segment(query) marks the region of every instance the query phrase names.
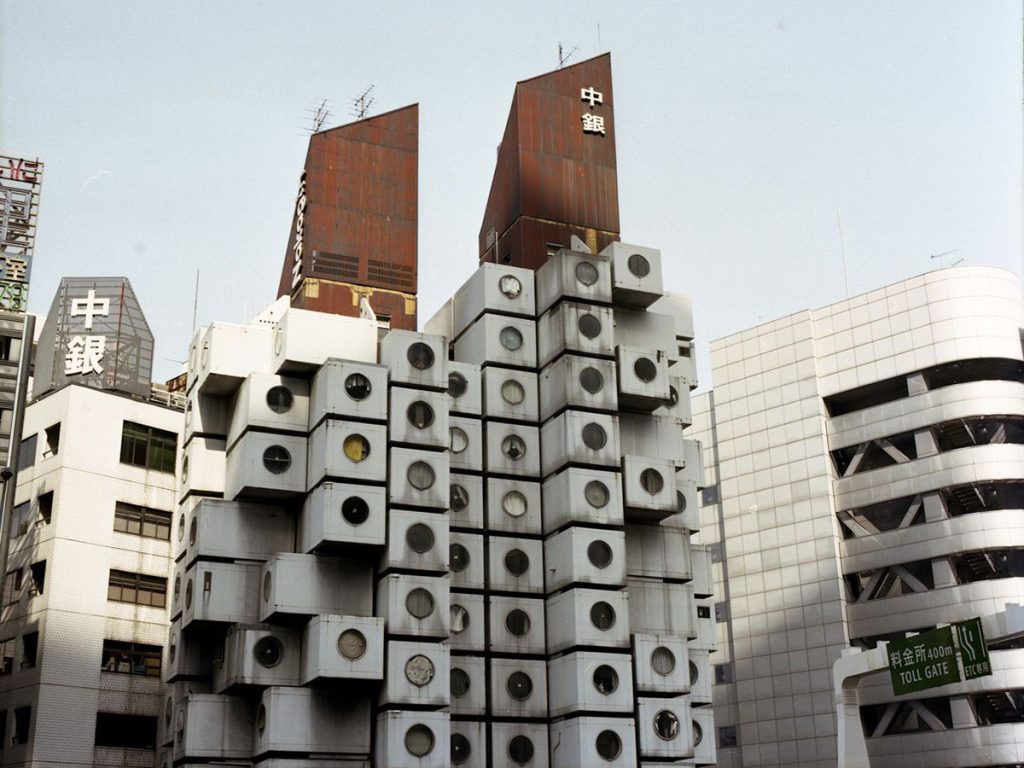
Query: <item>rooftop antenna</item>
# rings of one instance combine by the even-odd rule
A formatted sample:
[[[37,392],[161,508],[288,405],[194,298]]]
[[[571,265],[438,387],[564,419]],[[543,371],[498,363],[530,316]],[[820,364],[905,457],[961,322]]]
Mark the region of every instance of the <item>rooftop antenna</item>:
[[[842,262],[845,294],[847,299],[850,297],[847,266],[841,220],[839,207],[837,205],[837,221],[841,256]]]
[[[573,54],[578,51],[578,47],[574,46],[572,50],[567,53],[563,53],[563,44],[559,41],[558,50],[558,69],[561,69]]]
[[[930,255],[930,259],[940,259],[940,266],[946,266],[941,260],[944,257],[951,254],[956,253],[960,250],[958,249],[952,249],[936,254]],[[960,258],[948,266],[955,266],[963,262],[965,258]]]
[[[357,120],[361,120],[365,118],[375,99],[374,97],[369,97],[370,92],[374,89],[375,85],[371,84],[364,92],[352,100],[352,108],[349,114],[356,118]]]
[[[197,267],[194,292],[193,314],[192,319],[192,336],[194,337],[196,329],[197,315],[198,299],[199,281],[200,271]]]
[[[331,115],[330,111],[327,107],[327,99],[322,99],[319,105],[315,109],[307,108],[305,112],[310,113],[311,127],[304,129],[305,132],[311,134],[319,132]]]

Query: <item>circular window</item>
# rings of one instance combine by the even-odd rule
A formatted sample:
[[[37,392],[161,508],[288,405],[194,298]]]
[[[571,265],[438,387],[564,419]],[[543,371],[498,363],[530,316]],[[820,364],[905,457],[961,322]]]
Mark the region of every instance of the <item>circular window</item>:
[[[183,514],[179,517],[178,534],[178,540],[181,541],[184,539],[185,529],[185,515]]]
[[[657,366],[650,358],[642,357],[636,360],[633,365],[633,369],[634,373],[639,380],[645,383],[653,381],[657,375]]]
[[[410,423],[418,429],[424,429],[432,425],[434,421],[434,413],[432,407],[427,403],[423,401],[416,401],[410,405],[407,411],[407,417]]]
[[[502,383],[501,388],[501,396],[506,402],[512,405],[518,405],[522,403],[525,398],[525,390],[521,383],[515,380],[510,379]]]
[[[463,734],[457,733],[452,733],[450,740],[450,754],[451,760],[454,765],[460,765],[466,762],[469,758],[471,754],[471,745],[468,739]]]
[[[357,463],[364,461],[370,454],[370,446],[368,440],[360,434],[351,434],[344,439],[343,444],[343,451],[346,457],[351,461]]]
[[[460,634],[468,628],[470,624],[470,615],[467,609],[460,605],[456,604],[450,605],[450,614],[451,632],[454,634]]]
[[[615,612],[611,605],[603,601],[599,601],[593,605],[590,611],[590,616],[592,624],[598,629],[605,632],[615,624]]]
[[[450,448],[453,453],[459,454],[465,451],[468,446],[468,436],[464,430],[458,427],[450,427]]]
[[[670,385],[669,390],[670,390],[668,403],[669,407],[674,407],[678,402],[679,397],[677,389],[673,386]]]
[[[668,710],[660,710],[654,717],[653,724],[656,735],[663,740],[669,741],[675,738],[679,732],[679,721],[677,716],[672,712]]]
[[[372,386],[368,377],[361,373],[353,373],[346,377],[344,384],[344,389],[347,396],[354,400],[359,401],[366,399],[370,394],[372,390]]]
[[[455,399],[459,398],[467,392],[468,384],[467,380],[460,372],[450,372],[448,379],[448,394]]]
[[[288,470],[291,464],[291,454],[282,446],[278,445],[274,445],[267,448],[263,454],[263,463],[265,468],[270,472],[274,474],[281,474]]]
[[[534,747],[530,739],[522,735],[517,735],[509,741],[507,750],[510,759],[517,764],[524,765],[531,761],[534,755]]]
[[[507,571],[514,576],[519,577],[526,573],[529,568],[529,557],[521,550],[517,548],[507,552],[504,557],[504,564]]]
[[[270,600],[272,584],[272,575],[270,571],[265,573],[263,581],[263,598],[265,602]]]
[[[360,658],[366,653],[367,643],[365,636],[357,630],[353,629],[346,629],[339,636],[337,643],[338,652],[345,658],[351,660],[356,660]]]
[[[255,725],[259,734],[262,735],[265,730],[266,724],[266,710],[265,706],[261,704],[258,710]]]
[[[462,511],[469,505],[469,495],[467,489],[463,486],[459,484],[452,484],[450,487],[450,504],[453,509],[457,511]]]
[[[185,592],[185,607],[190,608],[192,602],[193,594],[193,582],[190,578],[186,583]]]
[[[600,371],[595,368],[588,366],[580,371],[579,380],[581,387],[590,394],[595,394],[603,388],[604,382],[603,376]]]
[[[421,654],[417,654],[408,659],[405,665],[405,675],[408,681],[418,687],[422,687],[430,683],[434,676],[435,670],[432,661],[426,656]]]
[[[650,271],[650,265],[647,259],[639,253],[634,253],[627,258],[627,268],[633,275],[639,278],[646,277]]]
[[[507,350],[512,351],[516,351],[521,348],[523,341],[523,336],[519,330],[511,326],[506,326],[499,332],[499,343]]]
[[[664,486],[664,482],[661,474],[656,470],[652,468],[645,468],[640,475],[640,483],[642,488],[651,495],[655,495],[661,492]]]
[[[603,482],[596,480],[591,480],[586,485],[584,489],[584,495],[587,502],[592,506],[596,508],[602,508],[608,504],[610,498],[610,494],[608,488]]]
[[[679,512],[685,511],[687,504],[686,497],[682,491],[677,491],[677,508]]]
[[[524,440],[517,435],[508,435],[502,442],[502,453],[508,458],[514,461],[518,461],[526,453],[526,445]]]
[[[200,367],[204,369],[206,368],[209,362],[209,341],[204,341],[200,358]]]
[[[688,663],[689,677],[691,687],[697,683],[699,672],[697,665],[691,660]]]
[[[165,706],[164,714],[165,724],[169,727],[172,721],[173,717],[173,701],[172,697],[168,697],[166,701]]]
[[[276,638],[272,636],[265,636],[257,641],[253,648],[253,655],[256,661],[262,666],[266,668],[272,668],[276,666],[280,663],[284,649],[282,643]]]
[[[186,426],[190,426],[193,414],[193,410],[194,406],[192,401],[190,400],[186,403],[185,412],[185,422]]]
[[[593,674],[593,683],[595,688],[602,694],[607,695],[617,690],[619,683],[619,679],[617,673],[611,666],[605,665],[600,665],[595,670]]]
[[[518,671],[512,673],[508,678],[506,684],[506,688],[510,696],[517,701],[524,701],[528,699],[532,693],[532,680],[527,674]]]
[[[505,625],[508,631],[514,636],[519,637],[523,637],[529,632],[531,624],[529,616],[525,612],[520,609],[514,609],[507,614],[505,621]]]
[[[369,507],[366,501],[360,497],[352,496],[344,500],[341,506],[341,512],[343,519],[351,525],[356,526],[360,525],[366,521],[369,516]]]
[[[195,545],[198,532],[198,523],[197,518],[193,517],[189,527],[189,545],[191,546]],[[182,528],[184,521],[184,516],[182,516]]]
[[[501,292],[506,298],[513,299],[517,298],[521,294],[522,288],[520,280],[512,275],[503,275],[499,281],[499,287]]]
[[[603,569],[607,567],[612,562],[613,554],[610,546],[602,540],[595,540],[590,543],[587,548],[587,554],[590,561],[595,567]]]
[[[460,668],[453,667],[450,672],[450,692],[453,697],[459,698],[465,695],[469,690],[471,683],[470,677],[466,671]]]
[[[574,271],[576,279],[583,285],[590,286],[597,282],[599,275],[597,267],[592,263],[588,261],[581,261],[576,264]]]
[[[579,317],[577,323],[580,333],[588,339],[595,339],[601,332],[601,324],[596,316],[586,313]]]
[[[450,567],[452,571],[457,573],[466,569],[470,562],[470,555],[466,547],[458,543],[451,543],[449,550]]]
[[[173,597],[175,603],[180,599],[181,583],[181,578],[180,574],[175,576],[173,591]]]
[[[667,676],[673,672],[675,667],[676,661],[674,653],[669,648],[662,646],[655,648],[651,655],[651,666],[656,673],[661,676]]]
[[[592,450],[599,450],[605,447],[607,443],[607,435],[605,430],[601,425],[592,422],[585,425],[582,431],[582,438],[585,445]]]
[[[528,505],[525,495],[515,489],[504,494],[501,504],[504,512],[511,517],[516,518],[520,517],[526,513]]]
[[[189,456],[184,456],[182,463],[182,471],[181,469],[182,479],[181,477],[183,483],[187,481],[189,473]]]
[[[274,345],[274,354],[277,355],[281,353],[283,349],[284,341],[284,330],[279,328],[276,332],[275,336]]]
[[[435,540],[434,534],[430,527],[421,523],[415,523],[408,528],[406,532],[406,542],[410,549],[417,553],[422,554],[427,552],[434,546]]]
[[[406,598],[406,608],[410,615],[418,619],[423,619],[433,613],[434,607],[434,601],[432,595],[426,590],[422,588],[416,588],[409,592]]]
[[[281,414],[287,412],[292,408],[294,401],[293,393],[287,388],[283,386],[274,386],[268,390],[266,397],[266,401],[269,408],[275,413]]]
[[[416,724],[407,730],[405,737],[405,746],[408,752],[416,757],[421,757],[429,753],[433,748],[435,739],[432,731],[424,725],[420,724]]]
[[[701,743],[703,736],[702,728],[696,721],[692,721],[693,743],[695,747]]]
[[[408,362],[417,370],[426,370],[433,366],[435,359],[434,353],[430,346],[422,342],[415,342],[408,348],[407,355]]]
[[[599,755],[604,759],[610,761],[614,760],[620,755],[622,746],[620,737],[613,730],[604,730],[597,735],[596,744],[596,749]]]
[[[425,462],[421,461],[417,461],[410,465],[407,471],[407,478],[410,484],[416,489],[422,491],[430,488],[435,483],[435,474],[433,468]]]
[[[176,657],[176,650],[177,642],[176,637],[172,634],[169,640],[169,659],[170,663],[174,664]]]

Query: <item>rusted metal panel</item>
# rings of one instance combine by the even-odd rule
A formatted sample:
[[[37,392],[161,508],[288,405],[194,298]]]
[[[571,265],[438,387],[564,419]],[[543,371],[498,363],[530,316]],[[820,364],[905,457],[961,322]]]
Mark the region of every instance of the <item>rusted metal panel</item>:
[[[292,300],[292,306],[302,309],[349,316],[360,316],[360,298],[365,296],[380,320],[389,320],[391,328],[417,331],[417,300],[415,295],[378,288],[355,285],[310,277],[306,277]]]

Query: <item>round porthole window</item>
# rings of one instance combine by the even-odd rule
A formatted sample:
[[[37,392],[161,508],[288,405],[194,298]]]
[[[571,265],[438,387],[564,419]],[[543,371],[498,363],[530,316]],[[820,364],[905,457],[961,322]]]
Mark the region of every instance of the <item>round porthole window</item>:
[[[450,740],[450,752],[451,760],[454,765],[460,765],[466,762],[469,758],[471,754],[471,744],[464,734],[456,733],[452,733]]]
[[[524,765],[528,763],[533,759],[534,753],[534,747],[532,741],[524,735],[516,735],[509,741],[507,750],[509,756],[512,761],[519,765]]]
[[[531,679],[527,674],[518,671],[512,673],[508,678],[506,682],[506,688],[509,695],[514,699],[518,701],[526,701],[532,693],[533,688]]]
[[[460,454],[465,451],[468,446],[468,436],[464,430],[458,427],[450,427],[450,448],[453,453]]]
[[[667,741],[673,740],[679,734],[679,721],[677,716],[672,712],[668,710],[661,710],[654,716],[653,723],[655,733],[660,738]]]
[[[266,668],[273,668],[279,664],[283,655],[284,649],[282,643],[276,638],[272,636],[265,636],[257,641],[253,648],[253,655],[258,664]]]
[[[504,565],[507,571],[512,575],[519,578],[529,570],[529,557],[522,550],[515,548],[507,552],[504,557]]]
[[[620,737],[613,730],[604,730],[599,733],[596,740],[596,749],[599,755],[604,759],[608,761],[614,760],[621,754],[622,745]]]
[[[510,326],[505,326],[499,333],[499,342],[507,351],[517,351],[522,347],[523,341],[523,337],[520,331],[514,327]]]
[[[191,399],[186,403],[185,412],[185,422],[186,426],[190,426],[192,420],[194,405]]]
[[[674,654],[668,647],[660,646],[655,648],[651,655],[651,665],[654,671],[659,675],[665,677],[672,673],[675,669],[676,661]]]
[[[431,660],[426,656],[421,654],[417,654],[408,659],[405,665],[405,676],[409,682],[418,687],[423,687],[431,682],[435,673],[435,669]]]
[[[182,476],[182,481],[183,483],[187,482],[189,473],[189,456],[184,456],[182,463],[182,468],[181,472]]]
[[[366,399],[370,394],[372,390],[372,386],[368,377],[360,373],[353,373],[346,377],[343,385],[346,395],[353,400],[360,401]]]
[[[688,663],[688,667],[690,683],[691,686],[696,685],[698,680],[699,672],[697,665],[691,660]]]
[[[171,697],[167,697],[165,704],[164,717],[166,726],[169,727],[172,722],[173,716],[173,700]]]
[[[433,366],[435,359],[434,351],[426,344],[422,342],[415,342],[408,348],[407,355],[408,362],[417,370],[426,370]]]
[[[677,510],[681,512],[685,511],[687,504],[686,498],[685,494],[681,491],[677,491]]]
[[[646,277],[650,272],[650,263],[645,257],[638,253],[634,253],[629,256],[627,260],[627,268],[633,275],[639,278]]]
[[[185,591],[185,607],[190,608],[192,603],[193,595],[193,583],[192,579],[189,579],[186,584]]]
[[[408,752],[416,757],[421,757],[431,752],[434,746],[434,734],[428,727],[422,724],[416,724],[409,728],[405,735],[405,746]]]
[[[582,430],[582,439],[585,445],[592,450],[601,450],[607,443],[607,435],[605,429],[597,423],[592,422],[585,425]]]
[[[172,634],[169,640],[169,659],[170,663],[174,664],[176,657],[176,653],[177,641],[175,635]]]
[[[181,585],[181,578],[180,574],[175,576],[173,591],[173,597],[175,603],[180,599]]]
[[[448,380],[448,393],[453,399],[458,399],[467,392],[468,384],[467,379],[460,372],[450,372]]]
[[[266,725],[266,710],[265,706],[261,704],[258,710],[255,725],[257,730],[260,735],[264,733]]]
[[[506,615],[505,623],[506,628],[513,636],[522,637],[528,633],[531,625],[530,618],[525,612],[520,609],[514,609]]]
[[[653,361],[645,357],[640,357],[634,362],[633,367],[634,374],[641,382],[648,383],[654,380],[657,375],[657,366]]]
[[[603,482],[596,480],[591,480],[586,485],[584,489],[584,495],[587,503],[596,508],[602,508],[608,504],[610,498],[610,494],[608,488]]]
[[[434,421],[434,412],[431,406],[427,403],[423,401],[416,401],[409,406],[407,410],[407,417],[410,423],[417,429],[424,429],[432,425]]]
[[[696,721],[692,721],[693,744],[696,748],[701,742],[703,737],[703,732],[701,727]]]
[[[511,405],[518,405],[522,403],[525,398],[525,390],[521,383],[515,380],[510,379],[502,383],[501,388],[501,395],[504,400]]]
[[[423,619],[433,613],[434,609],[434,601],[432,595],[426,590],[422,588],[416,588],[409,592],[406,598],[406,608],[409,614],[418,619]]]
[[[522,285],[519,279],[512,275],[503,275],[499,281],[499,287],[502,294],[509,299],[516,299],[521,293],[522,289]]]
[[[525,495],[515,489],[504,494],[501,504],[503,512],[513,518],[519,518],[526,513],[528,505]]]
[[[425,462],[421,461],[417,461],[410,465],[407,471],[407,478],[410,484],[416,489],[422,491],[430,488],[435,483],[435,474],[433,468]]]
[[[678,404],[679,397],[677,389],[673,386],[670,385],[669,389],[669,393],[668,406],[673,407]]]
[[[346,629],[339,636],[337,643],[337,648],[341,656],[349,660],[356,660],[360,658],[365,654],[367,646],[367,641],[364,635],[356,629]]]
[[[370,454],[370,445],[367,439],[361,434],[351,434],[346,437],[343,442],[343,451],[346,457],[352,462],[357,463],[364,461]]]
[[[470,677],[466,671],[457,667],[453,667],[450,672],[450,692],[453,697],[459,698],[465,695],[469,690],[471,683]]]
[[[288,470],[291,464],[291,455],[283,446],[277,445],[269,446],[264,452],[262,458],[265,469],[274,474],[281,474]]]
[[[191,546],[195,545],[197,537],[198,531],[198,522],[197,518],[193,517],[189,527],[189,545]],[[182,517],[182,522],[184,521],[184,517]]]
[[[434,533],[427,525],[420,523],[415,523],[406,530],[406,542],[410,549],[419,554],[425,553],[434,547],[435,540]]]
[[[353,496],[345,499],[341,506],[341,512],[343,519],[351,525],[356,526],[363,524],[368,519],[370,512],[369,507],[366,501],[359,497]]]
[[[595,540],[590,543],[587,548],[587,554],[590,561],[595,567],[603,569],[607,567],[612,562],[613,554],[610,546],[602,540]]]
[[[469,494],[466,488],[459,484],[450,484],[450,505],[455,511],[460,512],[464,510],[469,505]]]
[[[450,605],[450,616],[451,632],[454,634],[460,634],[468,628],[470,623],[470,614],[466,608],[457,604]]]
[[[605,665],[600,665],[595,670],[593,674],[593,683],[595,688],[603,695],[607,695],[617,690],[619,683],[619,679],[617,673],[611,666]]]
[[[200,366],[203,370],[208,366],[209,360],[209,341],[204,341],[200,357]]]
[[[605,632],[615,624],[615,612],[611,605],[603,601],[599,601],[593,605],[590,611],[590,616],[592,624],[598,629]]]
[[[589,339],[595,339],[601,332],[601,324],[599,319],[593,315],[586,313],[579,317],[577,323],[580,333],[585,337]]]
[[[592,262],[586,261],[580,261],[575,266],[574,271],[577,281],[584,285],[589,286],[594,285],[597,281],[599,277],[598,269]]]
[[[269,601],[272,593],[272,575],[270,571],[265,573],[263,581],[263,598],[265,602]]]
[[[524,440],[518,435],[507,435],[502,442],[502,453],[508,458],[513,461],[517,461],[525,455],[526,451],[526,445]]]
[[[277,355],[281,353],[283,349],[284,339],[284,330],[279,328],[276,332],[274,342],[274,354]]]
[[[185,515],[183,514],[179,517],[178,534],[178,540],[181,541],[184,539],[185,529],[186,529],[185,522]]]
[[[587,392],[591,394],[595,394],[603,388],[604,382],[604,378],[600,371],[593,367],[589,366],[581,370],[579,376],[579,381],[582,388]]]
[[[466,569],[470,562],[470,554],[466,547],[458,543],[451,543],[449,550],[450,567],[452,571],[457,573]]]
[[[292,408],[294,401],[293,393],[287,387],[281,386],[274,386],[269,389],[266,395],[266,401],[269,408],[275,413],[282,414],[287,412]]]
[[[640,485],[648,494],[655,495],[663,491],[664,483],[662,475],[656,470],[652,468],[645,468],[640,475]]]

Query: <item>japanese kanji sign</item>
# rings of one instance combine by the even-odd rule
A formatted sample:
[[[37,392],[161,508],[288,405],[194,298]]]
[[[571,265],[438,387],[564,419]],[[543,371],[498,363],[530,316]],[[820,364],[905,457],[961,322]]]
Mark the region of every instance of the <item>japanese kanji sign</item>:
[[[980,618],[975,618],[953,624],[961,653],[964,675],[967,680],[992,675],[991,665]]]
[[[68,375],[96,373],[103,374],[102,360],[106,349],[106,335],[75,335],[66,343],[65,363],[64,374]],[[84,315],[83,330],[92,331],[95,316],[105,317],[109,315],[110,305],[110,298],[97,298],[94,289],[89,289],[86,297],[73,299],[69,314],[72,319]]]
[[[587,102],[591,110],[581,115],[582,128],[584,133],[600,134],[605,135],[605,117],[594,113],[595,106],[603,105],[604,101],[604,97],[602,92],[596,90],[593,86],[581,88],[580,95],[581,101]]]
[[[34,242],[43,164],[38,161],[0,155],[0,310],[15,312],[24,312],[27,304],[27,292]]]
[[[961,681],[953,637],[953,629],[947,626],[908,638],[890,641],[887,648],[893,690],[895,695],[902,695]]]

